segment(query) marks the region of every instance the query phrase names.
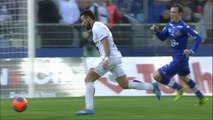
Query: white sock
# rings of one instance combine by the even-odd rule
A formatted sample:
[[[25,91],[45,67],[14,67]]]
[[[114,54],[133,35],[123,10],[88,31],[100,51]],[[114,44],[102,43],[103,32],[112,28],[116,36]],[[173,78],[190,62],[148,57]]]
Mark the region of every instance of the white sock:
[[[153,85],[151,83],[147,83],[136,80],[129,80],[128,83],[128,88],[132,89],[143,90],[153,90]]]
[[[89,82],[85,84],[86,88],[85,98],[86,108],[89,109],[93,109],[94,107],[93,103],[94,105],[94,93],[95,89],[94,86],[94,82]]]
[[[171,79],[167,85],[169,87],[173,87],[175,83],[176,82],[172,80]]]

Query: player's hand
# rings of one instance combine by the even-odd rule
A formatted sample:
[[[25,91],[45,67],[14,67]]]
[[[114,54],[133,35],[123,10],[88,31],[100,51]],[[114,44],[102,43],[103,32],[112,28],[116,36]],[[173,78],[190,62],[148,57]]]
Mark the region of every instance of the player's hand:
[[[192,53],[189,49],[185,49],[183,52],[184,55],[188,55],[187,56],[192,54]]]
[[[150,31],[151,29],[154,33],[155,32],[159,31],[159,27],[155,25],[153,25],[150,27]]]
[[[109,69],[109,59],[105,60],[104,59],[103,69],[105,70]]]

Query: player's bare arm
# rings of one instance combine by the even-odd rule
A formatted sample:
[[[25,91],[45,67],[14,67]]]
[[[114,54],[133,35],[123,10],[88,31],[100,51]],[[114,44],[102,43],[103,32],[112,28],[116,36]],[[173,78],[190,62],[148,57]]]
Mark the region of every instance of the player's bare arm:
[[[109,58],[110,52],[109,43],[107,37],[106,37],[101,40],[103,41],[101,41],[104,47],[105,55],[105,61],[103,65],[104,70],[105,69],[108,69],[109,65]]]

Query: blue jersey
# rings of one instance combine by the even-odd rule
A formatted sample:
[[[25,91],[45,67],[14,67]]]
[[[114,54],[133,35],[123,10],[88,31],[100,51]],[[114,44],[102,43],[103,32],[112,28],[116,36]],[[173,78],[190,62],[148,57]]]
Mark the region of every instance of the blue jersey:
[[[187,49],[188,38],[191,37],[193,37],[195,40],[194,44],[189,48],[193,54],[195,53],[198,48],[201,41],[202,40],[199,34],[183,21],[181,20],[180,19],[177,23],[171,22],[168,23],[161,32],[157,32],[156,35],[162,42],[168,38],[170,39],[170,43],[171,43],[173,59],[181,60],[186,59],[187,61],[187,56],[183,55],[183,50],[186,49]]]
[[[171,42],[173,61],[169,64],[168,64],[158,69],[159,72],[163,78],[170,79],[176,74],[180,75],[181,76],[185,76],[189,74],[190,72],[188,61],[189,60],[189,56],[183,54],[183,52],[185,49],[189,49],[187,47],[188,39],[190,36],[194,38],[195,40],[194,44],[189,48],[193,54],[195,53],[198,48],[201,41],[202,40],[199,34],[183,21],[181,20],[180,19],[177,23],[169,22],[164,28],[161,32],[156,32],[156,36],[162,41],[166,40],[168,37],[170,40],[170,44]]]

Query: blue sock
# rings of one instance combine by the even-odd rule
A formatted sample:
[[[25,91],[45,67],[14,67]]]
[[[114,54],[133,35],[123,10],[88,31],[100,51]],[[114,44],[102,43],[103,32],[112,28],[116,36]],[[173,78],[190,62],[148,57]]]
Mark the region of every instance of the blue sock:
[[[167,86],[168,86],[174,89],[180,90],[182,87],[181,85],[177,83],[173,80],[170,80],[170,81]]]
[[[180,90],[182,87],[181,85],[175,82],[174,83],[172,87],[174,89]]]
[[[170,79],[162,78],[164,79],[161,79],[160,83],[164,84],[165,85],[174,89],[177,89],[178,90],[182,88],[183,87],[174,81]]]
[[[192,90],[199,99],[202,99],[204,96],[203,95],[194,81],[190,79],[187,84]]]

